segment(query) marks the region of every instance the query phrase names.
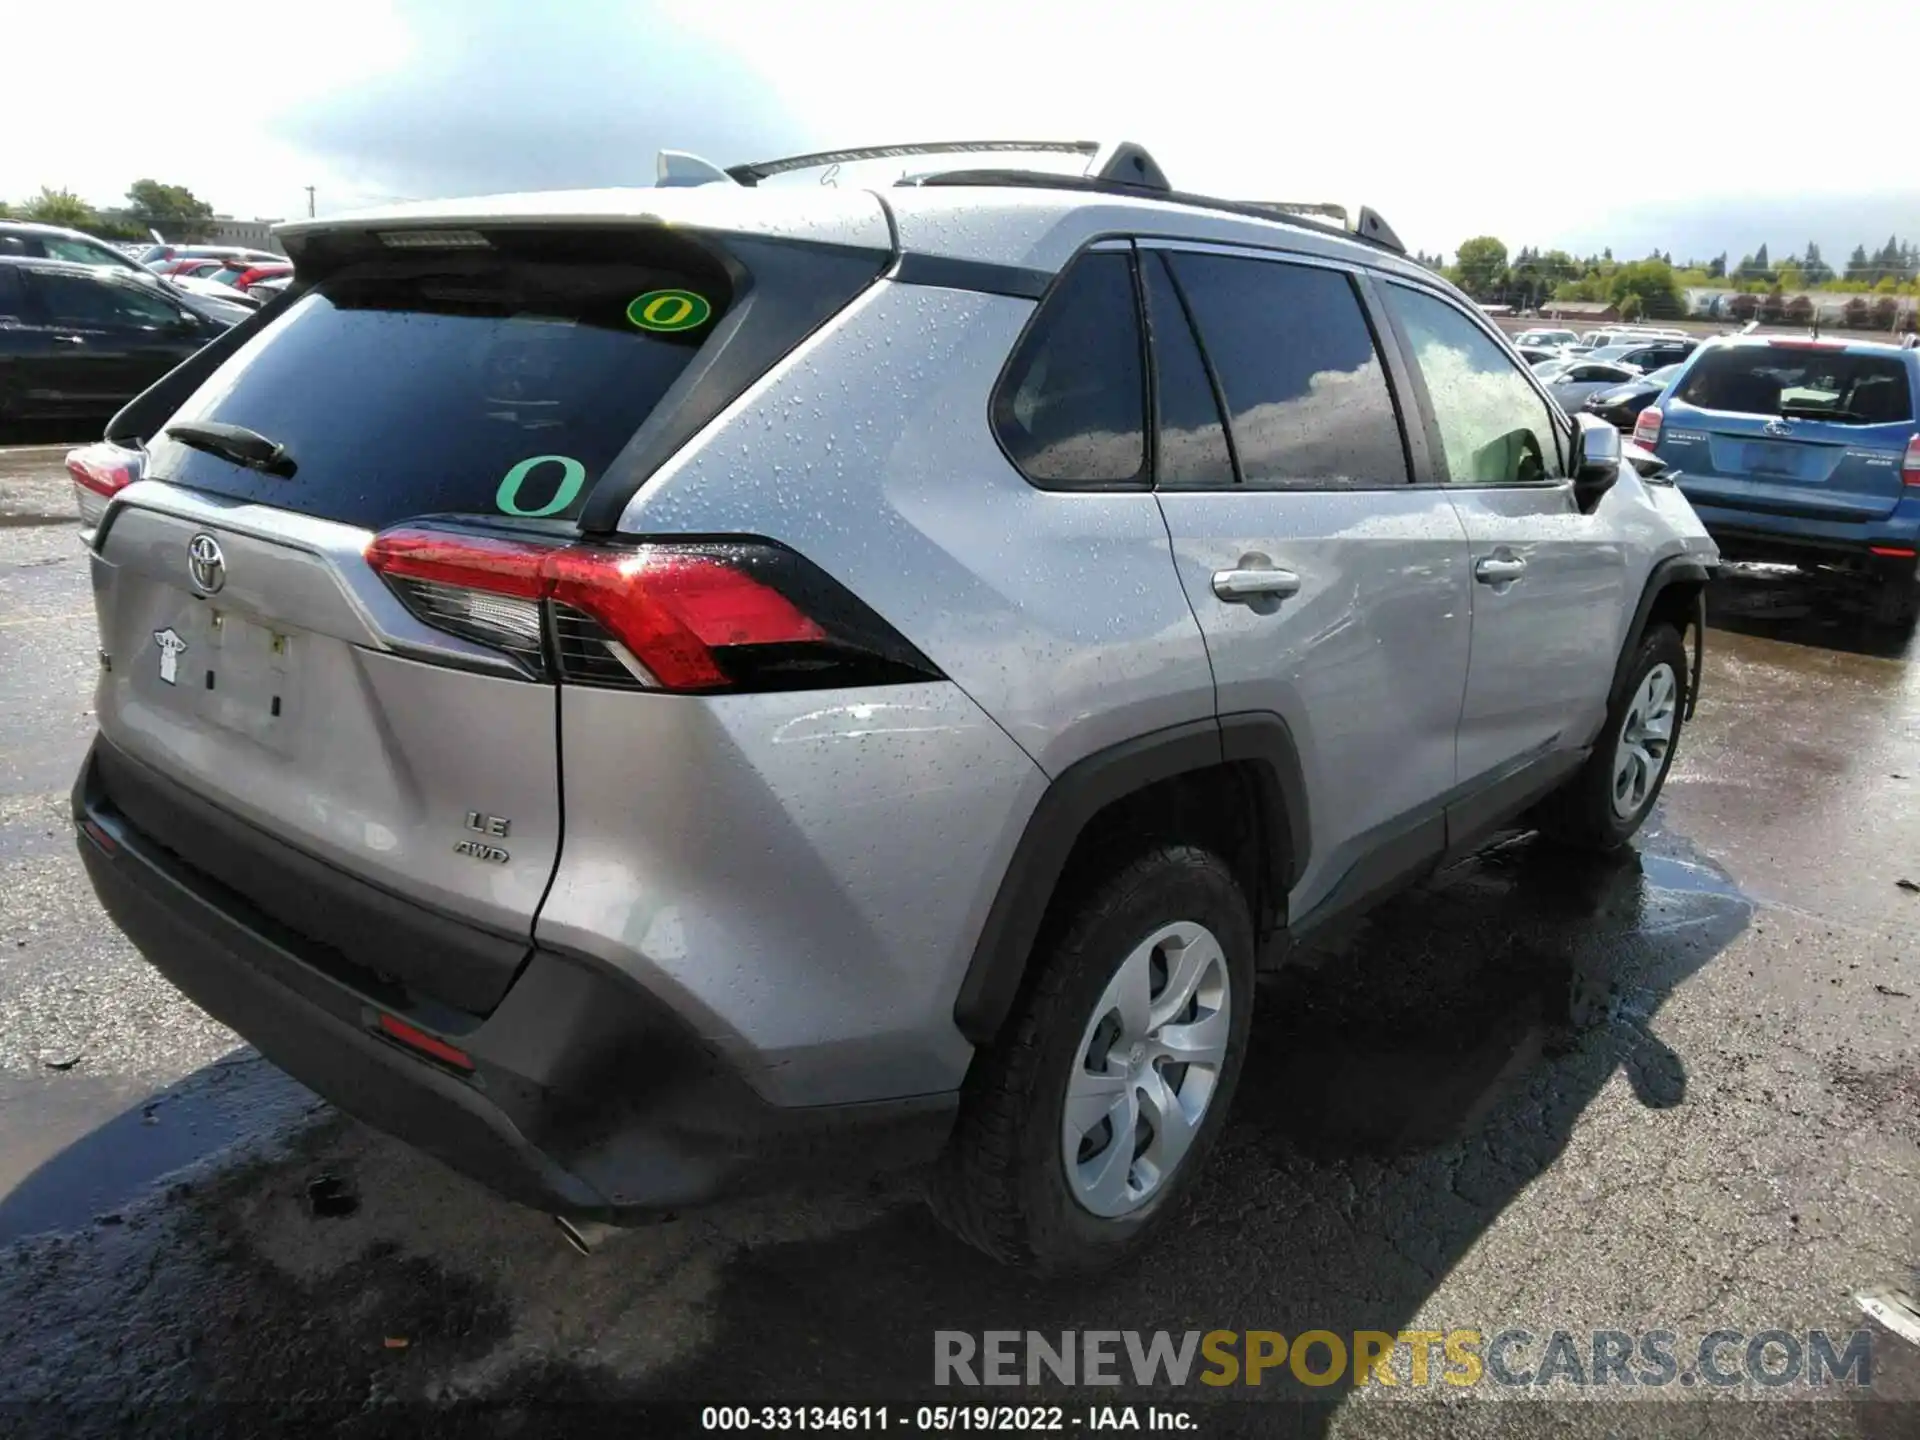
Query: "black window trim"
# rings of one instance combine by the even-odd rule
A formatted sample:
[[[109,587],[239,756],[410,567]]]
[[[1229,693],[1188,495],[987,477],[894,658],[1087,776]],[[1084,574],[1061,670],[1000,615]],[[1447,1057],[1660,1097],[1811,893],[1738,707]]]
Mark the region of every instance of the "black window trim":
[[[1107,234],[1093,237],[1061,265],[1033,306],[1004,358],[987,397],[987,430],[1010,467],[1032,488],[1049,493],[1152,493],[1157,469],[1156,394],[1135,245],[1130,237]],[[998,420],[1001,401],[1015,359],[1020,356],[1030,335],[1048,305],[1074,267],[1093,254],[1121,253],[1127,265],[1134,303],[1133,314],[1142,388],[1141,403],[1143,433],[1142,466],[1135,476],[1121,481],[1053,481],[1032,477],[1019,465],[1003,440]]]
[[[1194,318],[1190,301],[1163,248],[1155,247],[1145,250],[1135,246],[1135,267],[1148,343],[1150,391],[1155,401],[1153,412],[1153,485],[1156,492],[1164,488],[1182,493],[1216,493],[1227,487],[1237,492],[1244,486],[1244,475],[1223,386]],[[1214,401],[1233,478],[1232,487],[1186,485],[1163,488],[1159,466],[1158,355],[1153,343],[1153,310],[1146,300],[1146,279],[1140,267],[1148,262],[1143,256],[1152,254],[1167,278],[1189,338],[1199,358]]]
[[[1406,368],[1397,352],[1397,338],[1390,344],[1367,289],[1367,269],[1350,261],[1332,259],[1313,252],[1250,246],[1172,236],[1136,236],[1135,243],[1138,252],[1210,254],[1326,270],[1345,275],[1382,364],[1390,402],[1395,414],[1406,477],[1398,482],[1367,484],[1299,483],[1282,485],[1246,484],[1222,383],[1175,266],[1166,265],[1213,390],[1220,413],[1235,477],[1232,493],[1324,493],[1357,494],[1401,491],[1415,484],[1429,462],[1427,437],[1410,426],[1406,412]],[[1227,493],[1227,487],[1185,485],[1173,488],[1179,493]],[[1158,489],[1157,466],[1153,475]]]
[[[1414,355],[1412,343],[1388,301],[1383,287],[1380,294],[1380,308],[1408,369],[1429,440],[1432,480],[1420,484],[1418,488],[1463,491],[1564,490],[1570,507],[1573,503],[1573,479],[1571,475],[1540,480],[1458,484],[1452,483],[1432,399]],[[1377,283],[1398,285],[1447,305],[1493,339],[1546,408],[1549,420],[1555,427],[1563,468],[1570,470],[1574,422],[1567,417],[1528,366],[1517,358],[1503,334],[1437,287],[1423,284],[1397,274],[1380,274]]]

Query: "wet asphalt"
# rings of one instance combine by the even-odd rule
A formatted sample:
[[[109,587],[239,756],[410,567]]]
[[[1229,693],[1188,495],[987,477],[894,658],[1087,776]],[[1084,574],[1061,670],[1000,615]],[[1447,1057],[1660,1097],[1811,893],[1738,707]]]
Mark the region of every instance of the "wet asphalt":
[[[287,1432],[325,1420],[346,1434],[423,1433],[448,1417],[404,1402],[474,1400],[513,1404],[498,1433],[544,1433],[556,1402],[777,1400],[864,1404],[929,1395],[935,1330],[1498,1330],[1855,1331],[1863,1287],[1920,1287],[1920,892],[1920,759],[1920,649],[1867,630],[1853,598],[1783,572],[1742,571],[1715,584],[1704,695],[1649,834],[1624,863],[1579,862],[1519,836],[1391,902],[1261,990],[1249,1067],[1221,1146],[1180,1223],[1141,1261],[1098,1281],[1044,1284],[986,1265],[934,1227],[911,1175],[828,1193],[745,1200],[615,1237],[581,1259],[551,1225],[332,1111],[177,996],[104,921],[72,850],[66,792],[88,737],[95,648],[85,569],[57,448],[0,450],[0,1247],[0,1434]],[[1702,1404],[1702,1389],[1521,1399],[1477,1390],[1182,1392],[1152,1398],[1198,1416],[1199,1433],[1920,1435],[1920,1351],[1876,1327],[1869,1397],[1793,1404],[1804,1390]]]

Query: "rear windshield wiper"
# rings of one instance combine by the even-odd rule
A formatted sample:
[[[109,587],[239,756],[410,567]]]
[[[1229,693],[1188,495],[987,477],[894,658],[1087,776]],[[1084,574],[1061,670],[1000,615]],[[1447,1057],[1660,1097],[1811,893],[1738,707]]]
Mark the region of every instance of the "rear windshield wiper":
[[[1867,420],[1867,416],[1850,410],[1788,404],[1778,407],[1781,417],[1837,421],[1845,423],[1861,423]]]
[[[205,451],[242,466],[283,478],[295,474],[296,465],[285,445],[246,427],[218,422],[182,422],[168,426],[164,433],[189,447]]]

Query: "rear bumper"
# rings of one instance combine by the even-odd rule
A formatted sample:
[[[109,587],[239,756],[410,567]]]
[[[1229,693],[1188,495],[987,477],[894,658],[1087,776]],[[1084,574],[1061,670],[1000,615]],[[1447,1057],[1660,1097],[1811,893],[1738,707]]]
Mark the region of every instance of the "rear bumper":
[[[1889,579],[1914,576],[1916,568],[1915,550],[1920,547],[1920,523],[1905,518],[1899,510],[1887,520],[1860,524],[1833,522],[1808,523],[1778,516],[1695,502],[1695,511],[1719,547],[1723,560],[1806,565],[1839,565]],[[1882,554],[1875,551],[1904,551],[1908,554]]]
[[[618,1222],[694,1205],[731,1193],[812,1180],[834,1180],[931,1159],[950,1131],[956,1096],[945,1094],[861,1104],[796,1108],[770,1106],[673,1012],[630,980],[592,961],[535,949],[499,1006],[482,1018],[385,990],[360,960],[314,944],[186,864],[136,827],[112,804],[90,753],[72,797],[80,852],[104,908],[145,956],[189,997],[276,1064],[348,1113],[425,1151],[514,1201],[553,1213]],[[471,1057],[471,1073],[430,1060],[382,1035],[380,1015],[392,1014]]]

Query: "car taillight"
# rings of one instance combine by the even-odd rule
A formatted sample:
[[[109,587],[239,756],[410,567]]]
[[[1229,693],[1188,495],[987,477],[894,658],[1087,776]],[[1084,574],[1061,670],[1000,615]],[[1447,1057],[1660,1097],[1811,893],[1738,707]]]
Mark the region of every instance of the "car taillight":
[[[648,542],[636,545],[545,544],[491,534],[409,525],[382,532],[367,546],[366,561],[423,623],[512,654],[531,675],[593,685],[686,692],[805,689],[941,678],[937,669],[878,615],[803,557],[767,541]]]
[[[1652,450],[1657,444],[1660,436],[1662,424],[1662,413],[1657,407],[1649,406],[1641,411],[1636,421],[1633,433],[1634,443]]]
[[[139,478],[143,459],[141,454],[105,441],[70,451],[66,458],[66,467],[74,484],[76,503],[83,526],[90,530],[101,522],[113,496]]]
[[[1908,442],[1903,459],[1901,470],[1901,478],[1905,486],[1920,488],[1920,434],[1915,434]]]

